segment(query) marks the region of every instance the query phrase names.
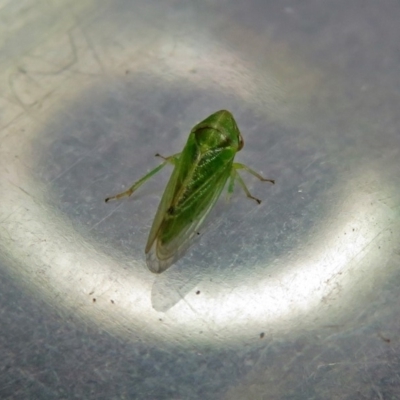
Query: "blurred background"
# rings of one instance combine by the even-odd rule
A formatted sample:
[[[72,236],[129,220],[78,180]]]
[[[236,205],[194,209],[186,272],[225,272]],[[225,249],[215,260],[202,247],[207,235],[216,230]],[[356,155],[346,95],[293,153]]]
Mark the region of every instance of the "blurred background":
[[[271,1],[257,0],[187,1],[179,0],[55,1],[0,1],[0,399],[220,399],[224,400],[395,399],[400,398],[400,225],[400,112],[400,4],[396,1]],[[252,194],[263,200],[260,206],[248,200],[239,186],[228,204],[223,195],[197,240],[183,258],[161,275],[152,274],[146,267],[144,249],[155,212],[172,168],[168,166],[130,198],[105,204],[103,199],[123,190],[160,162],[153,154],[169,155],[181,151],[192,126],[221,108],[233,112],[246,144],[236,159],[277,182],[273,187],[242,172]]]

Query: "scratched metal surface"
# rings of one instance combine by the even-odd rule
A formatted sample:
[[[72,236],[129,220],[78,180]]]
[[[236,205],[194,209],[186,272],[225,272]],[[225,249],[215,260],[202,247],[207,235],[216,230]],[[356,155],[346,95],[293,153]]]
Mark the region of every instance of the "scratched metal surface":
[[[0,85],[0,398],[5,399],[350,399],[400,399],[399,199],[400,173],[399,61],[400,7],[396,1],[277,2],[260,0],[211,2],[163,1],[10,1],[1,2]],[[156,152],[167,155],[180,151],[193,124],[222,107],[234,113],[246,144],[236,159],[277,180],[274,187],[245,176],[251,192],[264,201],[258,206],[237,189],[230,203],[219,202],[198,240],[178,263],[158,277],[145,267],[144,248],[155,210],[170,172],[167,168],[130,199],[105,205],[104,198],[126,187],[160,162],[153,157]]]

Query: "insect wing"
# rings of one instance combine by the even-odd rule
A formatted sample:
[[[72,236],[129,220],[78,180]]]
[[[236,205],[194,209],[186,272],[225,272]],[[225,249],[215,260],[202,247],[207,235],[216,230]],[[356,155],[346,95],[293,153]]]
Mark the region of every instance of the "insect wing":
[[[157,210],[150,232],[146,246],[145,252],[147,256],[147,264],[149,268],[152,272],[163,272],[157,270],[156,265],[153,269],[149,263],[149,257],[151,252],[150,249],[153,249],[154,245],[157,241],[156,239],[161,227],[164,218],[173,200],[177,185],[179,174],[179,167],[180,166],[176,165],[168,182]],[[176,162],[179,164],[179,160]]]
[[[168,186],[176,183],[176,177],[172,176],[162,200],[153,225],[146,249],[146,259],[148,267],[152,272],[159,273],[164,271],[172,264],[180,258],[190,245],[198,230],[214,205],[218,199],[230,173],[230,168],[226,168],[222,173],[214,176],[209,183],[210,187],[202,191],[202,195],[197,204],[198,213],[194,212],[188,223],[184,225],[181,229],[174,230],[173,225],[175,219],[179,225],[178,219],[187,218],[180,214],[181,210],[177,209],[175,213],[171,215],[167,212],[170,202],[170,195],[168,192]],[[162,241],[162,236],[170,231],[174,231],[173,237],[170,241],[166,242]],[[159,228],[152,238],[153,228],[159,224]]]

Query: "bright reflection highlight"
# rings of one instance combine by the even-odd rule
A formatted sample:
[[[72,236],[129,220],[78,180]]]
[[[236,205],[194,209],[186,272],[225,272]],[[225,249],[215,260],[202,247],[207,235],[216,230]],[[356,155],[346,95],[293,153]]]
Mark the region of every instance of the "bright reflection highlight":
[[[148,338],[170,341],[212,341],[216,333],[230,340],[240,339],[254,330],[267,326],[275,332],[288,324],[298,326],[307,322],[307,314],[321,308],[320,318],[331,308],[322,306],[337,291],[338,296],[334,298],[336,306],[351,299],[355,276],[359,273],[374,274],[376,268],[382,267],[378,261],[370,270],[357,271],[361,260],[379,235],[390,222],[390,216],[386,207],[377,208],[371,201],[372,197],[367,193],[353,191],[341,205],[341,210],[331,223],[325,223],[326,231],[321,227],[312,236],[320,239],[309,243],[286,259],[282,259],[274,266],[272,274],[243,281],[235,287],[208,287],[199,297],[192,292],[165,314],[157,312],[153,309],[150,301],[152,284],[156,276],[145,270],[144,260],[139,263],[115,263],[121,256],[107,257],[77,235],[70,224],[51,210],[41,205],[40,196],[36,197],[37,186],[29,188],[18,173],[21,182],[26,189],[22,191],[18,186],[2,183],[1,193],[2,215],[1,243],[6,243],[1,252],[17,262],[14,272],[31,285],[32,289],[37,290],[54,306],[60,306],[72,309],[86,319],[90,318],[107,330],[124,335],[141,332]],[[4,211],[13,207],[15,211],[4,217]]]
[[[1,251],[7,258],[15,274],[54,306],[63,307],[97,323],[107,330],[134,339],[160,340],[185,344],[193,341],[215,343],[215,337],[231,342],[247,337],[253,338],[266,327],[272,332],[309,323],[308,314],[313,310],[312,316],[329,320],[330,307],[324,305],[335,299],[335,308],[350,300],[357,274],[373,274],[380,265],[377,261],[369,270],[360,269],[360,262],[391,221],[391,211],[374,202],[374,195],[357,186],[357,181],[342,190],[344,199],[338,199],[338,209],[322,221],[321,226],[315,228],[297,251],[279,260],[263,274],[238,281],[235,287],[207,284],[207,290],[202,289],[201,296],[197,296],[194,290],[164,314],[154,310],[151,303],[151,290],[156,276],[146,270],[143,254],[131,256],[141,260],[139,263],[121,259],[121,254],[102,254],[94,244],[77,234],[70,222],[50,208],[43,197],[46,190],[37,182],[33,182],[28,170],[7,154],[14,154],[4,141],[2,150],[3,164],[8,166],[2,170],[0,193]],[[167,59],[171,67],[179,76],[179,71],[186,71],[194,62],[206,74],[215,76],[223,89],[244,97],[248,102],[255,101],[249,93],[261,93],[267,83],[259,84],[263,77],[253,78],[246,67],[239,68],[234,55],[221,49],[212,53],[201,44],[197,45],[195,53],[192,46],[175,48],[175,57]],[[371,178],[371,172],[356,179],[361,182]],[[204,84],[203,79],[193,76],[193,83]],[[205,59],[200,64],[202,46]],[[376,255],[369,255],[371,260],[378,259]],[[136,67],[146,69],[145,63]],[[262,270],[262,264],[254,269]]]

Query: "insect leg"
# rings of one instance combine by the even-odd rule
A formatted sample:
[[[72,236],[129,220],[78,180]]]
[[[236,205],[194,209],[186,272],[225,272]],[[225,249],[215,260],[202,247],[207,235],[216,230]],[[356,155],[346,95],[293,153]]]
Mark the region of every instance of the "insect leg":
[[[228,185],[227,194],[226,198],[227,202],[229,202],[234,190],[234,185],[237,173],[235,169],[233,168],[232,167],[231,172]]]
[[[167,162],[172,163],[170,164],[176,165],[176,163],[179,157],[180,153],[177,153],[167,157],[162,156],[162,155],[158,153],[154,155],[157,157],[159,157],[163,159]]]
[[[263,177],[259,174],[247,166],[243,164],[239,163],[233,163],[233,167],[235,170],[239,169],[243,169],[245,170],[256,177],[262,181],[266,181],[271,183],[274,184],[275,182],[275,180],[269,179],[267,179]]]
[[[240,175],[235,171],[237,170],[233,169],[232,170],[235,175],[234,178],[237,179],[237,180],[242,187],[246,194],[248,198],[250,198],[254,200],[259,204],[261,203],[261,200],[253,196],[252,196],[244,182]]]
[[[167,163],[172,163],[174,164],[176,159],[179,154],[176,154],[167,158],[166,158],[164,162],[152,170],[136,182],[127,190],[116,195],[106,198],[105,201],[106,202],[113,199],[119,199],[126,196],[131,196],[134,191],[141,186],[144,182],[150,178],[163,168]]]

